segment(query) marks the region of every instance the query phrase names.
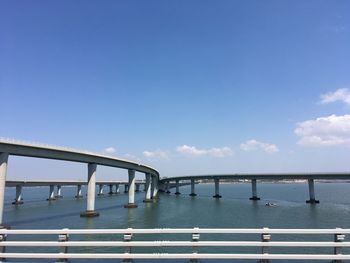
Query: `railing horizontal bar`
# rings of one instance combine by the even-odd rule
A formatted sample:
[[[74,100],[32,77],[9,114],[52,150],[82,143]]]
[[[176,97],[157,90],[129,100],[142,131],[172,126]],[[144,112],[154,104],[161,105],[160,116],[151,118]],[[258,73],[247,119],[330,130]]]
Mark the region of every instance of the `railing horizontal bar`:
[[[7,253],[0,253],[0,258],[20,258],[43,259],[51,258],[58,259],[64,258],[71,259],[276,259],[283,260],[281,259],[292,260],[350,260],[350,255],[336,255],[298,254],[288,254],[290,255],[282,254],[205,254],[193,253],[181,254],[177,253],[171,254],[162,253],[158,254],[134,254],[122,253],[120,254],[104,253],[84,254],[74,253]]]
[[[206,234],[260,234],[264,233],[269,234],[340,234],[350,234],[350,229],[232,229],[228,228],[226,229],[209,229],[201,228],[195,229],[191,228],[183,229],[179,229],[163,228],[161,229],[67,229],[45,230],[22,230],[4,229],[0,229],[0,234],[24,234],[33,235],[40,234],[38,235],[49,234],[124,234],[128,233],[133,234],[189,234],[193,233]]]
[[[188,246],[190,247],[194,246],[201,247],[225,246],[240,247],[244,246],[257,247],[330,247],[350,247],[350,242],[285,242],[281,241],[279,242],[241,241],[168,241],[131,241],[127,242],[119,241],[69,241],[65,242],[51,241],[2,241],[0,245],[6,247],[39,247],[37,246],[46,247],[80,247],[84,246],[93,247],[165,247],[180,246],[184,247]]]

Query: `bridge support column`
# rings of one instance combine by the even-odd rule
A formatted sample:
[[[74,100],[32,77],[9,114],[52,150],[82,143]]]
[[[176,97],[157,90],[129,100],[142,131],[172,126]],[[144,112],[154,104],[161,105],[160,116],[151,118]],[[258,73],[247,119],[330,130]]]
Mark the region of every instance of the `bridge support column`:
[[[115,194],[119,194],[120,192],[120,186],[121,185],[117,184],[115,186]]]
[[[314,204],[320,203],[318,202],[320,201],[315,199],[314,183],[314,179],[308,179],[309,194],[309,198],[311,198],[305,202],[307,203]]]
[[[82,186],[81,185],[77,185],[77,193],[75,197],[76,198],[82,198],[83,197],[82,194]]]
[[[61,193],[62,188],[61,185],[57,185],[56,199],[57,198],[63,198],[63,197]]]
[[[180,195],[181,193],[179,191],[179,180],[176,180],[176,190],[175,195]]]
[[[0,228],[3,228],[3,217],[4,203],[5,191],[6,181],[7,169],[8,157],[8,153],[0,153]]]
[[[251,181],[252,187],[252,197],[248,199],[255,201],[260,200],[260,199],[257,195],[257,181],[256,179],[252,179]]]
[[[89,163],[88,166],[88,175],[87,194],[87,207],[86,211],[81,213],[80,216],[83,217],[94,217],[99,216],[99,213],[94,210],[95,208],[95,199],[96,179],[96,171],[97,165],[94,163]]]
[[[153,201],[151,197],[151,175],[150,173],[146,173],[146,177],[145,190],[146,188],[145,199],[144,198],[143,202],[148,203],[153,202]]]
[[[129,185],[128,184],[124,184],[124,193],[128,193],[129,187]]]
[[[107,194],[112,195],[114,194],[113,190],[113,186],[111,183],[109,186],[109,193]]]
[[[166,193],[168,194],[172,193],[170,191],[170,182],[169,180],[166,184]]]
[[[213,198],[221,198],[222,196],[220,195],[219,188],[219,179],[215,178],[214,180],[215,186],[215,196],[214,194]]]
[[[98,196],[104,196],[103,189],[104,184],[103,186],[103,184],[99,184],[99,189]]]
[[[195,179],[191,179],[191,193],[188,195],[192,196],[196,196],[197,194],[195,192]]]
[[[56,200],[54,190],[54,185],[50,185],[49,188],[49,198],[48,196],[47,201],[51,201]]]
[[[128,199],[128,204],[127,204],[123,207],[128,208],[135,208],[138,206],[135,203],[135,170],[130,169],[128,170],[129,182]]]
[[[134,191],[139,192],[140,190],[140,184],[136,184],[136,190]]]
[[[12,204],[17,205],[23,204],[22,195],[22,186],[20,185],[16,185],[16,195],[14,203],[13,201]]]
[[[155,198],[157,198],[158,194],[158,180],[156,176],[152,176],[152,196],[153,200]]]

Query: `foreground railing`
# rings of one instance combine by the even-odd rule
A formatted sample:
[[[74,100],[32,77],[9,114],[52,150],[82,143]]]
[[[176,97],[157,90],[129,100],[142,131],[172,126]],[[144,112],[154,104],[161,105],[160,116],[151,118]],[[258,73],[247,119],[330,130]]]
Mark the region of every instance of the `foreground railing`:
[[[50,230],[22,230],[0,229],[0,259],[59,259],[63,260],[70,259],[186,259],[244,259],[259,260],[267,263],[269,259],[286,260],[324,260],[338,262],[345,260],[350,260],[350,255],[344,253],[345,248],[350,248],[350,242],[344,242],[345,234],[350,234],[350,229],[271,229],[267,228],[255,229],[208,229],[196,228],[174,229],[167,228],[157,229],[72,229]],[[288,252],[282,253],[269,253],[269,249],[277,247],[286,248],[331,248],[333,253],[293,253]],[[237,247],[241,250],[251,247],[259,249],[257,253],[227,253],[209,252],[199,253],[199,248],[225,248],[231,249]],[[191,253],[181,253],[177,252],[167,253],[154,253],[154,251],[137,253],[132,250],[147,247],[151,250],[156,248],[173,247],[190,249]],[[222,238],[226,236],[232,239],[250,235],[259,239],[252,241],[231,240],[227,241],[208,240],[211,235]],[[97,253],[93,250],[70,253],[70,251],[79,247],[83,249],[92,248],[109,248],[112,253]],[[166,233],[167,237],[180,234],[182,239],[189,236],[189,240],[163,240],[159,241],[153,240],[161,235]],[[316,238],[318,241],[288,241],[292,237],[299,236]],[[35,250],[49,249],[51,247],[57,248],[57,252],[44,252]],[[274,236],[279,238],[287,236],[287,240],[272,241]],[[140,237],[151,237],[152,241],[136,240]],[[37,239],[46,239],[41,241],[27,240],[35,235]],[[70,240],[74,237],[83,237],[82,240]],[[124,251],[117,253],[113,252],[118,248]],[[205,236],[205,240],[201,240],[201,235]],[[110,240],[118,236],[119,240]],[[14,251],[6,253],[6,249]],[[19,251],[24,248],[29,251]],[[106,235],[107,239],[101,240]],[[53,239],[47,241],[49,237]]]

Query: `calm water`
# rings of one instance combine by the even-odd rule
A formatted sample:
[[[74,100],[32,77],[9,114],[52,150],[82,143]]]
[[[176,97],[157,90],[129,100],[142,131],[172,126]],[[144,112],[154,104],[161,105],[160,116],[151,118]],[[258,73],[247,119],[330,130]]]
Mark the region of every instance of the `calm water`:
[[[162,194],[156,204],[143,204],[144,192],[136,193],[136,201],[140,207],[136,209],[126,209],[122,206],[127,203],[127,195],[123,193],[112,196],[96,197],[96,210],[100,212],[100,217],[89,219],[79,217],[79,212],[86,210],[86,199],[74,199],[76,187],[62,187],[64,198],[51,202],[45,201],[48,195],[48,188],[23,188],[24,205],[18,206],[10,205],[15,195],[13,188],[6,188],[6,204],[4,218],[5,223],[15,229],[26,228],[34,229],[41,228],[53,229],[62,228],[126,228],[195,227],[228,228],[257,228],[261,227],[280,228],[350,228],[350,184],[344,183],[315,183],[316,198],[320,200],[320,204],[312,205],[304,203],[308,196],[308,189],[307,184],[265,184],[258,184],[258,194],[261,200],[257,202],[250,201],[251,189],[250,184],[220,184],[221,199],[212,198],[214,188],[213,184],[196,185],[197,197],[188,197],[190,190],[189,186],[180,188],[182,195]],[[257,240],[257,236],[215,236],[216,239],[233,239]],[[240,251],[242,253],[251,252],[257,250],[245,248],[239,250],[230,248],[218,248],[216,252]],[[277,207],[266,207],[265,202],[272,202],[277,203]],[[201,240],[209,240],[214,237],[202,235]],[[190,236],[183,235],[182,240],[189,240]],[[273,249],[274,252],[283,252],[283,249]],[[277,240],[283,237],[273,236],[273,240]],[[323,248],[322,252],[332,252]],[[174,238],[170,236],[164,239],[169,240]],[[112,251],[99,249],[99,252]],[[183,252],[191,252],[183,248]],[[175,251],[170,248],[165,251]],[[113,240],[120,240],[119,236]],[[314,249],[312,252],[321,252]],[[164,252],[163,249],[156,252]],[[164,238],[160,236],[157,240]]]

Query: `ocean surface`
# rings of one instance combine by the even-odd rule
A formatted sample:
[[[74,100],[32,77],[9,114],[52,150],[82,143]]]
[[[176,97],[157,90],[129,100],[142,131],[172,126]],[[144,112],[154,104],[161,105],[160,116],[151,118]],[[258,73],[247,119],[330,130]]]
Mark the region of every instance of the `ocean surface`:
[[[188,228],[196,227],[207,228],[259,228],[263,227],[276,228],[350,228],[350,183],[315,183],[316,199],[320,200],[320,204],[312,205],[304,203],[308,198],[308,183],[287,184],[275,183],[258,183],[258,195],[261,201],[250,201],[251,193],[251,184],[220,184],[221,199],[213,199],[214,189],[214,184],[204,184],[196,185],[197,197],[189,197],[190,187],[186,186],[180,188],[181,195],[175,197],[173,188],[171,194],[161,193],[156,203],[149,204],[142,202],[144,195],[143,191],[136,193],[135,199],[139,207],[135,209],[126,209],[122,206],[127,203],[127,194],[122,192],[117,195],[109,196],[107,187],[105,187],[105,196],[96,198],[95,208],[101,215],[95,218],[80,218],[79,213],[86,210],[86,199],[75,199],[76,187],[62,187],[62,193],[64,197],[55,201],[46,201],[49,191],[48,187],[23,188],[24,204],[16,206],[11,204],[15,196],[15,188],[6,188],[4,223],[15,229],[45,229],[78,228]],[[200,240],[260,240],[257,235],[244,236],[243,235],[202,235]],[[199,252],[234,252],[247,253],[260,251],[254,248],[201,248]],[[301,249],[297,250],[281,248],[272,248],[270,252],[297,252],[332,253],[332,249]],[[175,236],[139,236],[135,240],[176,240]],[[160,248],[154,252],[192,252],[191,248]],[[123,252],[123,250],[97,248],[95,252]],[[332,241],[333,237],[325,237],[313,236],[314,240],[327,240]],[[302,236],[291,236],[289,240],[307,240]],[[190,240],[190,235],[176,235],[182,240]],[[76,249],[71,250],[76,252],[92,250],[94,248],[86,248]],[[267,202],[277,203],[275,207],[265,206]],[[272,236],[272,240],[281,240],[284,236]],[[150,250],[139,248],[134,252],[145,252]],[[43,236],[43,240],[56,240],[51,237]],[[106,240],[107,236],[93,238],[99,240]],[[123,240],[119,237],[109,237],[112,240]],[[55,247],[48,250],[56,253]],[[86,188],[82,188],[85,197]],[[24,240],[31,237],[23,237]],[[189,262],[185,260],[177,262]]]

